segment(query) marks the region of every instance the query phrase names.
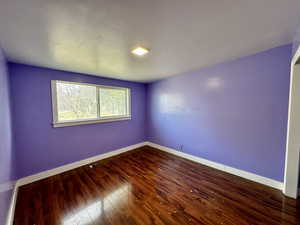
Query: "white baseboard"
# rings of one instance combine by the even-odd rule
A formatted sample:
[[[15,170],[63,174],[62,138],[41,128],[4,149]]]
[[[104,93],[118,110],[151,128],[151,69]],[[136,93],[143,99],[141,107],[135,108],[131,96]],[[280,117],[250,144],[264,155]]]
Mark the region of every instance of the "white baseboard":
[[[13,223],[14,214],[18,191],[19,187],[45,178],[65,172],[82,166],[90,164],[94,162],[120,154],[147,145],[164,151],[195,162],[229,173],[263,184],[277,189],[282,190],[283,184],[281,182],[274,180],[245,171],[224,165],[224,164],[219,163],[208,160],[181,152],[174,149],[163,146],[150,142],[142,142],[137,144],[129,146],[106,153],[102,154],[82,160],[68,164],[52,169],[35,174],[30,176],[24,177],[20,179],[15,182],[14,181],[10,182],[0,185],[0,192],[5,191],[10,189],[14,186],[12,198],[7,219],[6,225],[12,225]],[[300,188],[299,191],[300,194]]]
[[[147,142],[147,145],[164,151],[178,156],[184,158],[188,159],[195,162],[211,167],[240,177],[266,185],[277,189],[282,190],[283,186],[283,183],[272,179],[255,174],[242,170],[238,169],[219,163],[205,159],[188,154],[181,152],[178,151],[174,149],[156,144],[151,142]]]
[[[38,173],[36,174],[21,178],[21,179],[17,180],[16,185],[17,187],[37,181],[45,178],[65,172],[82,166],[90,164],[94,162],[120,154],[125,152],[130,151],[135,149],[146,145],[146,142],[142,142],[137,144],[136,144],[119,149],[102,154],[82,160],[78,161],[68,164],[52,169]]]
[[[102,154],[79,161],[68,164],[49,170],[38,173],[30,176],[24,177],[16,181],[8,182],[4,184],[0,185],[0,192],[12,189],[14,187],[6,225],[12,225],[14,216],[16,201],[17,200],[18,188],[23,185],[31,183],[39,180],[71,170],[82,166],[90,164],[94,162],[120,154],[147,145],[164,151],[190,160],[213,168],[251,180],[277,189],[282,190],[283,184],[281,182],[274,180],[245,171],[224,165],[225,164],[218,163],[198,157],[194,156],[178,151],[174,149],[163,146],[150,142],[142,142],[137,144],[129,146],[106,153]],[[300,188],[299,193],[300,195]]]
[[[19,187],[42,179],[62,173],[82,166],[87,165],[100,160],[121,154],[122,153],[133,150],[140,147],[147,145],[145,141],[140,143],[136,144],[119,149],[102,154],[82,160],[78,161],[68,164],[52,169],[35,174],[30,176],[24,177],[16,181],[9,182],[0,185],[0,192],[9,190],[13,188],[13,192],[11,200],[10,206],[7,217],[6,225],[12,225],[13,223],[14,216],[17,197]]]
[[[143,146],[148,145],[152,147],[157,148],[164,151],[193,161],[216,169],[248,179],[257,182],[277,189],[282,190],[283,186],[283,183],[269,178],[258,175],[253,173],[238,169],[219,163],[198,157],[178,151],[174,149],[156,144],[151,142],[142,142],[137,144],[129,146],[106,153],[92,157],[79,161],[68,164],[52,169],[19,179],[16,183],[17,187],[37,181],[45,178],[65,172],[82,166],[90,164],[94,162],[126,152]],[[11,182],[0,186],[0,191],[7,189],[13,186],[15,182]]]
[[[8,212],[6,223],[6,225],[13,225],[14,216],[16,203],[18,191],[18,188],[16,184],[13,189],[13,191],[11,199],[10,206]]]

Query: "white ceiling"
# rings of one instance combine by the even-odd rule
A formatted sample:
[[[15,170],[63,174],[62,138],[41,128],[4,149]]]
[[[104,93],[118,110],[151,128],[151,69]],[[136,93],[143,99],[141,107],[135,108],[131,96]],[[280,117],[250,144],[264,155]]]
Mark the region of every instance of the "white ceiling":
[[[173,75],[226,61],[291,42],[300,18],[300,0],[0,0],[0,44],[10,61],[33,65],[135,81],[148,82],[164,78]],[[137,45],[142,45],[152,50],[148,56],[140,58],[130,54],[130,50]]]

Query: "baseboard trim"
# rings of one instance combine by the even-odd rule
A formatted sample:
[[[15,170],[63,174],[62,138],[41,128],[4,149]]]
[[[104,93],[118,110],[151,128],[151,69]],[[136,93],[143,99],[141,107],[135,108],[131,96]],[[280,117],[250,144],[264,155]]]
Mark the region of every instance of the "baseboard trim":
[[[145,142],[150,146],[161,150],[178,156],[210,167],[229,173],[249,180],[275,188],[281,191],[283,187],[283,183],[269,178],[258,175],[253,173],[238,169],[219,163],[205,159],[191,155],[186,153],[180,152],[174,149],[164,146],[156,144],[152,142]]]
[[[13,191],[12,195],[9,209],[6,222],[6,225],[13,225],[14,216],[16,204],[17,197],[18,193],[18,188],[16,184],[13,189]]]
[[[18,192],[19,187],[39,180],[65,172],[82,166],[90,164],[97,161],[124,153],[147,145],[175,155],[195,162],[204,165],[238,176],[249,180],[269,186],[277,189],[282,190],[283,186],[283,183],[278,181],[255,174],[242,170],[238,169],[219,163],[198,157],[185,153],[177,151],[177,150],[164,146],[151,142],[142,142],[137,144],[136,144],[122,148],[82,160],[68,164],[52,169],[35,174],[30,176],[24,177],[16,181],[7,182],[7,183],[0,185],[0,192],[3,191],[9,190],[13,188],[13,192],[7,219],[6,225],[12,225],[13,223],[15,209]],[[298,193],[300,197],[300,188]]]
[[[87,165],[100,160],[114,156],[118,155],[122,153],[127,152],[146,145],[147,142],[142,142],[137,144],[136,144],[122,148],[102,154],[82,160],[78,161],[68,164],[52,169],[35,174],[26,177],[20,178],[22,179],[17,180],[16,185],[18,187],[49,177],[55,175],[74,169],[82,166]]]
[[[19,187],[33,182],[65,172],[82,166],[90,164],[94,162],[124,153],[147,145],[178,156],[195,162],[201,164],[244,178],[259,183],[281,190],[283,187],[283,183],[272,179],[261,176],[242,170],[238,169],[219,163],[205,159],[181,152],[171,148],[153,143],[154,142],[142,142],[137,144],[136,144],[122,148],[102,154],[82,160],[78,161],[45,171],[22,178],[16,181],[8,182],[4,184],[0,185],[0,192],[3,191],[9,190],[13,188],[13,193],[7,219],[6,225],[12,225],[13,223],[15,209],[18,191]],[[300,195],[300,188],[299,190],[299,197]]]

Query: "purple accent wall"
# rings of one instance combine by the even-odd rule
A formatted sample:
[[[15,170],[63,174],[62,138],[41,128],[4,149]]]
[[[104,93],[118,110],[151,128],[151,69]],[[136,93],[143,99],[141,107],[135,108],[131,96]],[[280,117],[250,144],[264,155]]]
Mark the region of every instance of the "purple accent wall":
[[[176,149],[183,145],[183,152],[247,171],[283,182],[284,169],[286,133],[288,110],[289,78],[290,74],[290,63],[292,48],[292,44],[272,49],[253,55],[204,69],[194,71],[153,83],[148,85],[147,90],[148,116],[148,137],[149,141]]]
[[[8,183],[10,183],[14,178],[14,167],[12,139],[11,111],[10,100],[10,96],[9,79],[7,69],[7,65],[6,60],[3,53],[0,48],[0,129],[0,190],[0,225],[4,225],[6,220],[6,216],[8,211],[11,195],[11,191],[6,188]]]
[[[1,192],[0,193],[0,225],[6,225],[7,216],[11,200],[12,196],[12,190],[13,189]]]
[[[146,93],[145,85],[137,83],[97,77],[74,73],[12,63],[9,63],[9,67],[11,80],[14,124],[15,144],[15,148],[17,153],[18,167],[18,178],[26,176],[63,165],[134,144],[145,141],[145,128]],[[52,128],[51,80],[60,80],[126,87],[131,88],[132,118],[131,120],[76,126],[59,128]]]

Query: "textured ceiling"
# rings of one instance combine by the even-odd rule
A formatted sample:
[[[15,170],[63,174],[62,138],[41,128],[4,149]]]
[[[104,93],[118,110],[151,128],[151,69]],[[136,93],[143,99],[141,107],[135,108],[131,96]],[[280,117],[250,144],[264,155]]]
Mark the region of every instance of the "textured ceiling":
[[[165,0],[0,0],[0,44],[10,61],[39,66],[135,81],[148,82],[164,78],[173,75],[226,61],[267,49],[292,42],[293,36],[300,19],[300,0],[294,0]],[[135,57],[130,54],[130,50],[137,45],[142,45],[151,49],[150,54],[145,57]]]

